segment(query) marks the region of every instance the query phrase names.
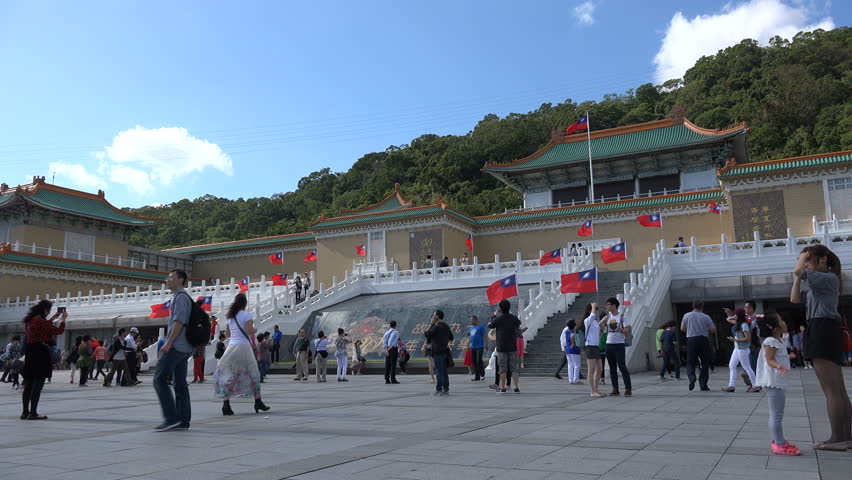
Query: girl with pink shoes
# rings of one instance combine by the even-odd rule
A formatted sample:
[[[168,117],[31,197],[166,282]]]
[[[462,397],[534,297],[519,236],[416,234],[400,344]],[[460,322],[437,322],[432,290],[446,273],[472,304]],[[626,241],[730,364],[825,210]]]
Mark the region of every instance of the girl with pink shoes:
[[[758,360],[755,386],[766,387],[769,410],[769,428],[772,439],[771,448],[773,453],[781,455],[801,455],[800,449],[786,441],[783,435],[782,423],[785,404],[785,395],[787,384],[787,374],[790,368],[790,360],[781,337],[787,332],[786,324],[777,313],[769,313],[757,320],[760,336],[764,339]]]

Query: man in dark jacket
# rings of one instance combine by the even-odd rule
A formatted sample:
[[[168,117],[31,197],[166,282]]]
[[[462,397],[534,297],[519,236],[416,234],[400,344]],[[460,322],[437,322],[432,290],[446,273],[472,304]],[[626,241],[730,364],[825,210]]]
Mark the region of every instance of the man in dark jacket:
[[[436,310],[431,319],[430,327],[424,332],[424,336],[430,341],[432,349],[432,355],[435,367],[436,383],[436,390],[432,395],[448,395],[449,385],[449,379],[447,369],[448,356],[451,355],[449,347],[449,342],[454,340],[452,332],[449,326],[443,321],[444,313],[440,310]]]
[[[519,386],[519,370],[517,350],[516,333],[520,328],[521,324],[520,320],[516,316],[509,313],[510,302],[505,299],[500,301],[499,306],[499,312],[488,325],[488,328],[496,329],[496,346],[498,367],[500,374],[500,386],[498,393],[506,393],[506,371],[511,371],[514,388],[514,393],[520,393]]]

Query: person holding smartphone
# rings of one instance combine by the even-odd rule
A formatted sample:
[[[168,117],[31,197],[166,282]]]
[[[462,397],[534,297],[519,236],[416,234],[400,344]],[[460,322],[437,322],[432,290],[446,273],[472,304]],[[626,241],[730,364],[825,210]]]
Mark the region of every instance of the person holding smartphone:
[[[38,408],[40,397],[45,381],[52,373],[52,365],[48,343],[52,341],[54,336],[64,333],[66,320],[68,315],[64,307],[49,319],[47,318],[54,303],[48,300],[41,300],[36,305],[32,306],[22,321],[24,325],[26,337],[25,363],[22,371],[24,382],[22,397],[23,409],[20,419],[25,420],[46,420],[47,416],[39,415]],[[52,322],[59,317],[61,319],[59,326],[55,326]]]

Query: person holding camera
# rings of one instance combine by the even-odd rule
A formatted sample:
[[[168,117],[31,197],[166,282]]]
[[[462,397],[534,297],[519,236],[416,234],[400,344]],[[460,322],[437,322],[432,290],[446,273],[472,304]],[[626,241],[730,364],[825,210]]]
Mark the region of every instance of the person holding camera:
[[[509,312],[511,304],[508,300],[504,299],[498,303],[499,312],[496,312],[487,328],[496,330],[496,342],[497,360],[500,378],[498,393],[506,393],[506,385],[507,371],[511,371],[515,393],[520,393],[519,386],[519,365],[517,351],[516,333],[521,327],[521,322],[519,318]]]
[[[424,335],[430,342],[432,346],[432,354],[435,365],[436,375],[436,389],[433,395],[440,395],[445,396],[449,395],[449,388],[448,363],[450,359],[451,352],[449,348],[449,343],[455,339],[449,326],[443,321],[444,317],[444,313],[440,310],[436,310],[432,316],[430,325],[424,333]]]
[[[40,397],[45,381],[52,373],[52,363],[48,343],[52,342],[54,336],[64,333],[68,315],[64,307],[60,307],[59,311],[48,320],[47,318],[54,303],[48,300],[42,300],[32,306],[22,321],[26,335],[25,360],[22,372],[24,381],[22,396],[23,409],[20,419],[25,420],[46,420],[47,416],[39,415],[38,408]],[[61,315],[60,326],[55,326],[53,322]]]
[[[610,395],[620,395],[618,371],[621,372],[625,388],[624,397],[632,396],[632,387],[630,375],[626,365],[626,337],[631,334],[632,327],[628,319],[618,311],[620,304],[616,297],[609,297],[606,302],[607,315],[599,323],[599,328],[607,330],[606,349],[606,357],[609,365],[612,388]]]

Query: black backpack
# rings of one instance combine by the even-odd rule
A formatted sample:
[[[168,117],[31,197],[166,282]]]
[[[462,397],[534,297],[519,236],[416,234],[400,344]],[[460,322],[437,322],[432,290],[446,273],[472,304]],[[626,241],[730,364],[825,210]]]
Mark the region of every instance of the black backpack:
[[[199,302],[193,302],[191,298],[186,292],[182,292],[190,298],[191,304],[191,311],[189,320],[185,327],[185,334],[187,341],[194,347],[209,345],[211,325],[208,314],[202,309]]]

